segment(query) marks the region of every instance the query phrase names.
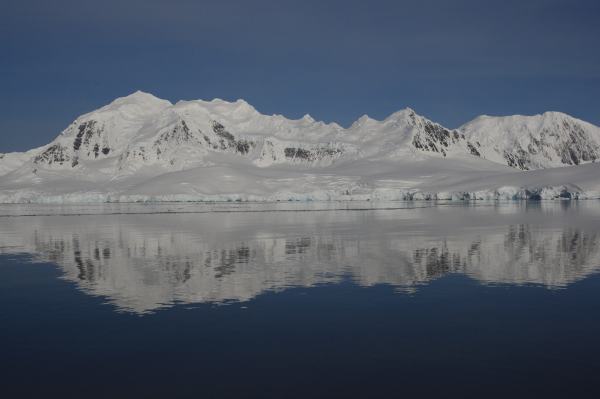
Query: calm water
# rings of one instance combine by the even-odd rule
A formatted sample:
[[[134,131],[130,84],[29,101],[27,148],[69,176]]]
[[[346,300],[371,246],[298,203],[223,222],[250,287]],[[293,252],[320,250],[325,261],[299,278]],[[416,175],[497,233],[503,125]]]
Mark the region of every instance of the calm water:
[[[46,206],[0,206],[0,373],[3,392],[17,392],[7,397],[261,397],[600,397],[600,202],[463,203],[210,204]]]

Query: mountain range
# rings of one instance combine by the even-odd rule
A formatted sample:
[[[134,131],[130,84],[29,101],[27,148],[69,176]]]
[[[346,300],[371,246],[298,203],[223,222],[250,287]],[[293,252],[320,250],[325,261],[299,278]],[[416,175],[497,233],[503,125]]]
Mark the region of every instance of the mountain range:
[[[600,159],[600,127],[559,112],[548,112],[536,116],[479,117],[456,129],[450,129],[419,115],[409,108],[398,111],[380,121],[363,115],[347,129],[335,123],[316,122],[309,114],[295,121],[280,115],[263,115],[245,101],[203,100],[170,102],[139,91],[79,117],[49,144],[26,152],[0,154],[0,203],[37,202],[222,201],[331,200],[498,199],[600,198],[600,171],[595,161]]]

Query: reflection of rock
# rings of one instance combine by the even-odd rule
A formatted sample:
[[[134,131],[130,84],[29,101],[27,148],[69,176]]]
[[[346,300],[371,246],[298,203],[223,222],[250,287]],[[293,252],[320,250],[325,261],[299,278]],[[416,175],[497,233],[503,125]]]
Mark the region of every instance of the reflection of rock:
[[[373,214],[346,216],[338,223],[342,228],[338,230],[326,229],[329,213],[308,213],[296,215],[267,214],[261,215],[146,215],[9,218],[0,226],[0,253],[24,251],[33,253],[36,258],[58,264],[64,271],[66,279],[73,281],[85,292],[108,297],[119,309],[142,313],[177,302],[193,303],[249,300],[265,291],[332,282],[348,277],[363,286],[385,283],[406,290],[450,273],[464,273],[484,283],[541,284],[551,287],[563,286],[596,270],[600,265],[600,236],[574,227],[556,228],[535,228],[525,224],[481,228],[444,234],[400,232],[393,234],[377,231],[381,223]],[[253,225],[260,219],[264,225]]]

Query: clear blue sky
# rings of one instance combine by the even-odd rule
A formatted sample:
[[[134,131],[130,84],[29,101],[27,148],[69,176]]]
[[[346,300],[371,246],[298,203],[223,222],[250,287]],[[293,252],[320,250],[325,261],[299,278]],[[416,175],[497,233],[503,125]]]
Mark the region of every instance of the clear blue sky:
[[[77,116],[139,89],[173,101],[181,99],[244,98],[263,113],[279,113],[295,118],[309,112],[317,119],[348,125],[364,113],[379,119],[406,106],[449,127],[456,127],[479,114],[531,114],[556,109],[600,125],[600,0],[477,0],[353,1],[222,0],[214,1],[105,0],[101,1],[69,0],[0,0],[0,152],[23,150],[48,143]]]

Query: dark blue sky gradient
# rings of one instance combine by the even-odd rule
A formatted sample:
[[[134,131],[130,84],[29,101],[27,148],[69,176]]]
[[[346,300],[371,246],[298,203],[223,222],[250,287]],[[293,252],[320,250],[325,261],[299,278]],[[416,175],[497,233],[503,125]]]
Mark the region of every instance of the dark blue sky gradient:
[[[173,101],[181,99],[244,98],[264,114],[280,113],[296,119],[307,112],[321,120],[337,122],[346,126],[365,112],[378,120],[405,106],[449,127],[456,127],[479,114],[531,114],[557,109],[600,125],[600,0],[517,0],[314,1],[259,1],[59,0],[48,1],[0,0],[0,152],[23,150],[49,142],[77,116],[139,89]]]

